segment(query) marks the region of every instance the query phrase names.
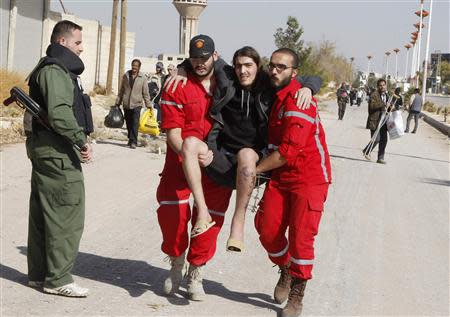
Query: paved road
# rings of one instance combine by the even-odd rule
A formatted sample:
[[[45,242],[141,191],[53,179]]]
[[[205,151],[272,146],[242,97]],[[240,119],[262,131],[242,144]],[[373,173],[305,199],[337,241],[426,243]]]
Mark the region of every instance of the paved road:
[[[254,215],[249,213],[246,231],[246,252],[241,255],[230,255],[223,250],[229,229],[230,214],[220,235],[217,254],[205,269],[205,288],[209,298],[203,303],[188,302],[182,294],[172,299],[161,295],[161,284],[167,272],[168,264],[159,250],[161,238],[155,215],[155,189],[163,162],[162,157],[141,148],[133,151],[113,143],[96,144],[96,162],[85,167],[87,198],[86,227],[74,273],[76,281],[92,290],[88,299],[70,299],[44,294],[26,286],[26,233],[30,167],[22,144],[4,147],[1,153],[1,316],[46,315],[65,316],[275,316],[280,307],[270,299],[278,271],[270,264],[257,239],[252,222]],[[304,315],[340,316],[357,315],[406,315],[449,316],[449,140],[422,122],[417,135],[409,134],[388,144],[386,157],[388,164],[384,166],[362,160],[361,149],[368,140],[368,131],[364,129],[367,110],[365,104],[360,108],[349,108],[343,121],[336,121],[335,104],[329,103],[330,112],[322,112],[332,159],[334,177],[316,245],[316,263],[313,280],[307,284]]]
[[[431,95],[427,95],[426,100],[433,102],[435,105],[442,106],[450,106],[450,96],[439,96],[435,95],[433,96]]]

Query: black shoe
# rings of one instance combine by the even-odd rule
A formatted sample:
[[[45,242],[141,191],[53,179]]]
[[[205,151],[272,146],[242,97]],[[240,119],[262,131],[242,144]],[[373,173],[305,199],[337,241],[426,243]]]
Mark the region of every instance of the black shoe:
[[[417,131],[412,131],[413,134],[417,133],[415,132]]]
[[[404,133],[409,133],[409,130],[405,130]]]

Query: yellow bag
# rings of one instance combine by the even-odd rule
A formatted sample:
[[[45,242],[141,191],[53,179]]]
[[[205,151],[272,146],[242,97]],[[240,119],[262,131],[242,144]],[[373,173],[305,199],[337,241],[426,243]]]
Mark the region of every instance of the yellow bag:
[[[160,133],[158,123],[154,114],[153,109],[149,108],[141,115],[139,123],[139,132],[144,134],[148,134],[154,136],[158,136]]]

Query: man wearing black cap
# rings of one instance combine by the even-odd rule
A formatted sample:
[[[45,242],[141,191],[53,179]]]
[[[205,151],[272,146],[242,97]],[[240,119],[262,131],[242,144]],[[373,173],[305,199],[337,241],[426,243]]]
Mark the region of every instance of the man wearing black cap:
[[[202,267],[213,257],[216,247],[216,241],[223,219],[216,221],[221,221],[220,226],[212,219],[207,223],[208,229],[204,234],[189,238],[188,223],[191,218],[191,212],[189,204],[189,197],[192,191],[199,189],[189,184],[185,177],[182,164],[182,154],[183,140],[190,137],[204,140],[211,129],[212,121],[207,114],[213,100],[212,93],[216,84],[216,79],[214,75],[214,64],[218,57],[213,40],[205,35],[198,35],[190,41],[189,61],[193,71],[184,87],[179,87],[173,92],[169,91],[163,92],[160,104],[163,112],[163,119],[161,127],[167,131],[167,151],[165,163],[157,191],[157,199],[160,205],[157,211],[159,222],[163,236],[162,251],[170,256],[171,264],[170,273],[164,284],[164,293],[170,295],[177,292],[184,275],[185,263],[185,253],[188,248],[187,260],[189,264],[187,280],[188,297],[192,300],[202,300],[204,295],[201,271]],[[206,197],[215,198],[206,202],[209,207],[211,214],[223,215],[227,209],[232,190],[215,184],[205,177],[203,182]],[[193,213],[193,221],[195,224],[196,213],[195,207]],[[199,166],[196,171],[201,178],[201,172]]]

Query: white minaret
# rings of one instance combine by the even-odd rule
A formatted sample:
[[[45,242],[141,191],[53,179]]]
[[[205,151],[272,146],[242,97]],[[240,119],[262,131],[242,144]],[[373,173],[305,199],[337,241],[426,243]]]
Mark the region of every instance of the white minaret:
[[[207,5],[207,0],[174,0],[173,3],[180,15],[179,32],[179,53],[189,56],[189,43],[192,37],[196,36],[198,33],[198,25],[199,17],[202,12]]]

